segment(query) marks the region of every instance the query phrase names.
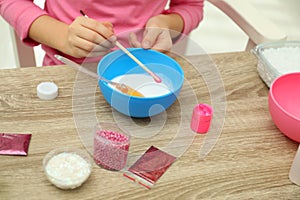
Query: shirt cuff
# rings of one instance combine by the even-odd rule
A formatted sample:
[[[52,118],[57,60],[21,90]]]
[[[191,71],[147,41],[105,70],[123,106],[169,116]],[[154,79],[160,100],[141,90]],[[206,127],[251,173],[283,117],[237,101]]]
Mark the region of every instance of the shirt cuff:
[[[190,32],[198,26],[200,22],[203,18],[203,10],[191,10],[191,11],[184,8],[172,7],[171,9],[165,10],[163,14],[170,14],[175,13],[179,15],[183,18],[184,24],[183,31],[182,29],[182,34],[188,35]]]

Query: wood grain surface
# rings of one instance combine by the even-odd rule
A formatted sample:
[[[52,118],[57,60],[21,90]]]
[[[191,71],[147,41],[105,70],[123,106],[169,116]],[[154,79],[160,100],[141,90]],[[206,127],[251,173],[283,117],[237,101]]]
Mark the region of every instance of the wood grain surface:
[[[210,103],[210,97],[207,86],[203,78],[205,74],[201,75],[189,64],[189,60],[206,67],[212,63],[216,66],[224,84],[226,95],[226,112],[225,123],[220,137],[214,148],[204,160],[199,160],[199,151],[205,135],[201,134],[195,135],[191,144],[181,157],[172,165],[151,190],[147,190],[123,177],[122,173],[109,171],[94,165],[90,178],[79,188],[67,191],[56,188],[49,182],[44,174],[42,162],[45,155],[55,148],[67,146],[85,149],[78,135],[73,114],[74,110],[74,82],[78,80],[78,73],[73,69],[66,66],[40,67],[0,70],[0,132],[11,133],[32,133],[28,157],[18,156],[0,156],[0,199],[129,199],[300,199],[300,188],[289,181],[288,175],[298,144],[285,137],[276,127],[272,121],[268,108],[268,89],[259,77],[256,68],[257,60],[251,53],[243,52],[210,55],[212,60],[202,56],[194,56],[187,59],[175,58],[181,65],[184,70],[186,80],[191,86],[198,102]],[[161,133],[147,139],[139,138],[132,138],[131,153],[142,153],[152,144],[161,148],[169,142],[180,125],[180,104],[177,100],[167,111],[165,126],[161,129]],[[84,114],[89,112],[87,103],[94,101],[96,117],[100,120],[113,121],[113,111],[105,101],[98,89],[95,80],[91,80],[92,90],[95,94],[91,100],[88,94],[77,108]],[[43,81],[53,81],[59,86],[59,95],[55,100],[49,101],[40,100],[36,95],[36,86]],[[144,127],[150,123],[151,119],[132,119],[136,123]],[[189,98],[190,93],[183,89],[180,95]]]

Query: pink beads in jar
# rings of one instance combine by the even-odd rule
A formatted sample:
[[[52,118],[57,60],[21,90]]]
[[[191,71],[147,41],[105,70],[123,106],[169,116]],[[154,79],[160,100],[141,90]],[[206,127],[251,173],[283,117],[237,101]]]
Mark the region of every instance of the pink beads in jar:
[[[96,125],[94,137],[94,152],[93,154],[95,163],[103,168],[110,170],[114,170],[118,171],[123,169],[126,165],[128,154],[130,143],[130,136],[123,131],[118,128],[116,124],[110,123],[102,123]]]

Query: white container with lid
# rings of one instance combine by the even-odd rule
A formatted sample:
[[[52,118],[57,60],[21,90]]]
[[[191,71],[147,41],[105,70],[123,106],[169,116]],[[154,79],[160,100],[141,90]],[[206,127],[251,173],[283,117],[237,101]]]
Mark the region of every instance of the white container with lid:
[[[258,57],[258,61],[257,68],[259,74],[263,81],[270,87],[271,83],[278,77],[284,74],[294,72],[300,72],[300,41],[280,41],[278,42],[269,42],[260,44],[256,46],[252,52]]]

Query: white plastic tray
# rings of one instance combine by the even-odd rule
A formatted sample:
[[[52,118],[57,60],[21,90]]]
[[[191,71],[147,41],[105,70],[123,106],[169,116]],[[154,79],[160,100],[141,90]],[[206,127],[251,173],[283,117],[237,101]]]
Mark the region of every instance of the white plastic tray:
[[[253,53],[258,57],[258,62],[257,69],[259,74],[262,79],[267,85],[269,87],[275,79],[279,76],[284,74],[293,72],[300,71],[300,41],[281,41],[279,42],[273,42],[263,43],[257,46],[253,49]]]

